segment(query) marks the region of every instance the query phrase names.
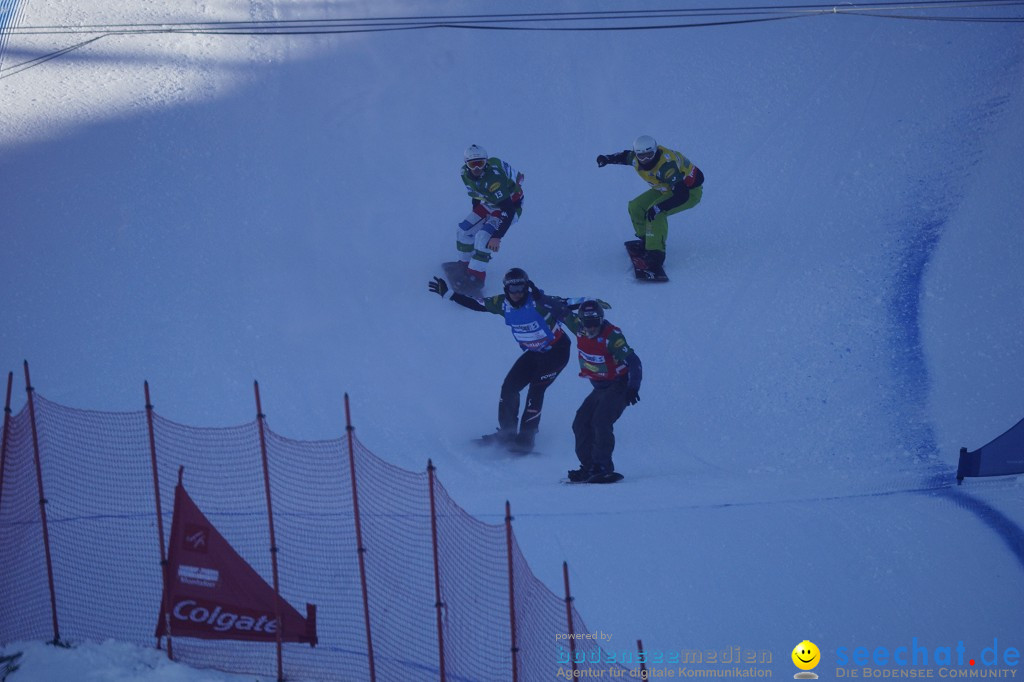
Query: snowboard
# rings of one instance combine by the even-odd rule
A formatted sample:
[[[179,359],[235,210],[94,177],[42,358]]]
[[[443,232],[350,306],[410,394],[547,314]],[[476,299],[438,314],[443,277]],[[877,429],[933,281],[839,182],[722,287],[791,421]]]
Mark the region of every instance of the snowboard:
[[[649,268],[643,257],[643,251],[642,247],[638,245],[636,239],[625,242],[626,250],[632,262],[636,279],[640,281],[655,282],[668,282],[669,280],[662,265],[654,268]]]
[[[527,448],[513,441],[499,441],[492,433],[487,435],[474,439],[474,443],[481,447],[497,447],[516,455],[523,455],[532,453],[541,454],[533,447]]]
[[[448,261],[441,264],[446,278],[453,291],[469,296],[476,297],[482,295],[482,286],[475,286],[467,281],[465,273],[465,268],[460,261]]]
[[[614,483],[623,480],[624,476],[620,473],[616,472],[612,472],[603,476],[599,479],[595,480],[593,479],[586,481],[572,481],[567,478],[562,479],[562,483],[569,485],[580,485],[605,484]]]

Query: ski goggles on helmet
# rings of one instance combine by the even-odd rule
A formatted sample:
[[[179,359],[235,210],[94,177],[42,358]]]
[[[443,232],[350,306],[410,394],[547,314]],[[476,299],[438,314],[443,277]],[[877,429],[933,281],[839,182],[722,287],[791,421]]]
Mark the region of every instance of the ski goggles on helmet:
[[[636,156],[639,161],[643,163],[648,163],[653,160],[656,154],[656,150],[643,150],[645,151],[636,152]]]
[[[479,159],[473,159],[466,161],[466,166],[473,170],[479,170],[483,169],[486,164],[486,159],[481,158]]]
[[[589,300],[582,303],[578,310],[578,316],[584,329],[588,334],[597,332],[603,324],[604,320],[604,315],[599,303],[593,300]]]
[[[527,288],[527,284],[518,282],[516,283],[510,283],[505,286],[505,290],[507,294],[521,294],[526,292]]]

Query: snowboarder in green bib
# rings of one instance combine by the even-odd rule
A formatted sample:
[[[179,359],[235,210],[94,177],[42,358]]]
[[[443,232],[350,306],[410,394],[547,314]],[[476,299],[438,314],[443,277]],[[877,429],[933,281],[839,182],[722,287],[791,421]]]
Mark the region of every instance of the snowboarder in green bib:
[[[580,463],[579,468],[568,472],[569,482],[610,483],[621,479],[622,475],[615,472],[612,456],[615,444],[613,426],[628,405],[634,405],[640,400],[639,391],[642,380],[642,365],[640,359],[627,342],[620,329],[605,319],[602,306],[595,300],[586,300],[580,304],[575,315],[568,315],[563,323],[576,334],[581,377],[591,380],[592,390],[577,411],[572,427],[575,437],[575,451]]]
[[[667,217],[694,207],[700,202],[702,195],[703,173],[682,153],[659,145],[650,135],[640,135],[634,142],[632,149],[608,155],[597,156],[597,166],[602,167],[608,164],[632,165],[641,178],[652,187],[628,203],[628,210],[638,244],[645,248],[644,258],[649,268],[660,268],[664,264],[668,226]]]
[[[522,212],[524,197],[522,185],[525,176],[497,157],[488,157],[486,149],[474,144],[466,148],[461,177],[472,203],[471,212],[458,224],[456,245],[459,260],[445,264],[445,270],[453,279],[453,286],[468,294],[474,294],[482,289],[492,254],[499,251],[501,242],[511,225],[517,221]]]
[[[501,388],[498,410],[498,431],[482,438],[483,442],[504,445],[514,452],[527,453],[532,451],[539,426],[545,392],[568,363],[571,347],[569,337],[558,324],[584,299],[568,299],[547,295],[535,286],[523,269],[516,267],[506,273],[503,280],[504,293],[484,298],[473,297],[455,292],[449,293],[449,287],[443,278],[435,277],[427,284],[430,291],[472,310],[502,315],[523,352],[506,375]],[[520,419],[520,392],[528,386],[526,404]]]

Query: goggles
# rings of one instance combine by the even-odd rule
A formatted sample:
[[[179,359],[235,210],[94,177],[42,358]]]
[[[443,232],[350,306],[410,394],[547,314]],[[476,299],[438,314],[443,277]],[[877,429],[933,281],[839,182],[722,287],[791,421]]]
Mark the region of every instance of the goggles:
[[[467,167],[473,170],[478,170],[483,169],[486,164],[486,159],[474,159],[466,161]]]

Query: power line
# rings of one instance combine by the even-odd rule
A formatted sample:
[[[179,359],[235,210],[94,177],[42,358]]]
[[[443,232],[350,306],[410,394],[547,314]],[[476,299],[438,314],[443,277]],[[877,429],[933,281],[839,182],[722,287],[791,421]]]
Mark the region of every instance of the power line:
[[[195,22],[101,24],[69,26],[59,25],[13,28],[16,33],[129,32],[156,30],[195,30],[266,31],[281,28],[336,28],[437,27],[482,28],[487,24],[505,23],[613,21],[683,17],[735,16],[771,14],[775,15],[866,14],[887,18],[879,10],[915,10],[919,11],[1023,6],[1024,0],[926,0],[919,2],[839,3],[688,8],[652,10],[628,10],[569,12],[533,12],[385,17]],[[634,30],[640,28],[662,28],[662,24],[617,25],[612,30]],[[590,30],[589,26],[550,27],[560,30]],[[955,17],[956,20],[969,21],[985,20],[978,17]]]
[[[16,75],[23,71],[59,57],[65,54],[97,41],[106,35],[101,35],[92,38],[26,61],[4,69],[0,75],[0,79],[2,79]]]
[[[92,38],[4,69],[0,74],[1,79],[17,74],[109,36],[119,35],[172,34],[208,35],[275,36],[329,35],[437,29],[578,32],[607,31],[672,30],[742,25],[826,15],[851,15],[887,19],[982,23],[1024,23],[1024,16],[993,16],[934,14],[935,10],[952,10],[1024,7],[1024,0],[925,0],[920,2],[881,2],[837,5],[833,4],[758,5],[729,7],[710,7],[649,10],[621,10],[578,12],[539,12],[320,19],[104,24],[9,27],[6,35],[25,35],[91,34]],[[681,23],[664,23],[677,18],[698,19]],[[912,11],[928,14],[906,14]]]

